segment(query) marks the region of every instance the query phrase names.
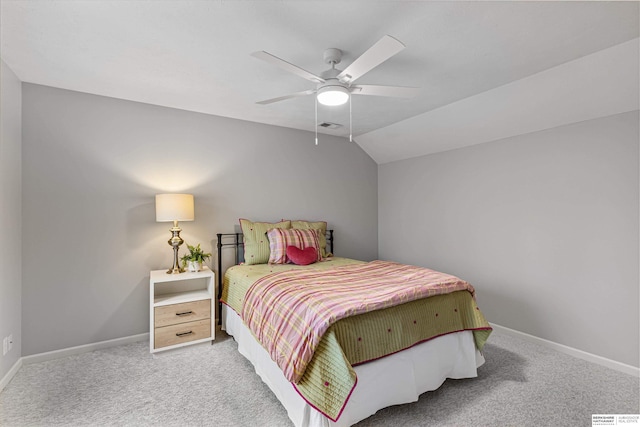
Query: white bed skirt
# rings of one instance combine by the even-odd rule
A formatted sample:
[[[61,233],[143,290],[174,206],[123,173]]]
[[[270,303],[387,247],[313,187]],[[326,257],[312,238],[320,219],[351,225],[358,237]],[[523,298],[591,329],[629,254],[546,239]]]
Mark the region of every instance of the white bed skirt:
[[[333,422],[309,405],[286,379],[278,366],[270,357],[268,353],[256,340],[235,311],[222,304],[222,328],[237,341],[239,352],[253,364],[257,373],[273,392],[285,408],[294,425],[298,427],[329,427],[350,426],[374,414],[380,409],[389,406],[417,401],[420,394],[437,389],[448,378],[456,379],[477,377],[477,367],[484,363],[484,358],[475,347],[472,331],[466,331],[449,334],[436,338],[390,356],[354,367],[358,379],[356,386],[343,412],[337,422]]]

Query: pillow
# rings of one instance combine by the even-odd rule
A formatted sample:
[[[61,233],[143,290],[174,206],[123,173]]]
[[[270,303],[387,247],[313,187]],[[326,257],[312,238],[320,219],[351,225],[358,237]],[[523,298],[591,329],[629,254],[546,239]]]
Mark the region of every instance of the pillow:
[[[312,247],[316,249],[316,258],[318,262],[322,259],[320,255],[318,234],[317,230],[287,229],[281,229],[275,228],[269,230],[267,234],[269,242],[270,255],[268,260],[270,264],[284,264],[290,262],[287,256],[286,250],[288,246],[295,246],[300,249],[304,249],[308,247]]]
[[[240,219],[240,225],[243,233],[244,251],[245,264],[249,265],[256,264],[266,264],[269,260],[270,252],[268,239],[266,234],[269,229],[290,229],[291,221],[283,221],[276,223],[254,222],[244,219]]]
[[[318,252],[314,247],[310,246],[304,249],[299,249],[298,247],[290,245],[286,249],[287,256],[294,264],[299,265],[308,265],[318,261]]]
[[[320,249],[321,258],[326,258],[328,255],[326,249],[327,245],[326,236],[327,226],[327,222],[323,221],[317,221],[315,222],[299,220],[294,220],[296,221],[291,221],[291,229],[313,229],[318,230],[318,234]]]

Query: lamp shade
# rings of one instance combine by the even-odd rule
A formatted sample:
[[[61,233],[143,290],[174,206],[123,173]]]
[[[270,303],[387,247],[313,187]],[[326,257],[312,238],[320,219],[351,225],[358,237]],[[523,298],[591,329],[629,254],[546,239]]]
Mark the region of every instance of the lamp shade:
[[[194,197],[190,194],[157,194],[155,199],[156,203],[156,221],[159,222],[184,221],[194,221]]]

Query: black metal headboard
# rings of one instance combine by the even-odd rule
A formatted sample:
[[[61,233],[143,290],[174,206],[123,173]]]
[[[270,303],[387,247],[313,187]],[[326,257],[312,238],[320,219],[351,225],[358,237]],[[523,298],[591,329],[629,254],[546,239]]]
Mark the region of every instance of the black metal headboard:
[[[225,247],[231,247],[235,248],[235,265],[236,265],[244,261],[244,250],[243,233],[217,233],[217,277],[218,291],[217,295],[218,303],[218,315],[220,316],[221,310],[221,304],[220,300],[222,296],[223,273],[222,266],[222,249]],[[329,252],[333,254],[334,248],[334,242],[333,229],[327,231],[326,236],[327,243],[329,247]],[[223,243],[223,239],[231,240]],[[219,316],[219,324],[221,320]]]

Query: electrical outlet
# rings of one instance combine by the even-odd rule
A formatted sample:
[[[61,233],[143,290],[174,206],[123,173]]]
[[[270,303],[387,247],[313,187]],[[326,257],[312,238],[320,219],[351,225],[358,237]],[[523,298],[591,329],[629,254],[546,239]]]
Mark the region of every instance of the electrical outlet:
[[[13,337],[11,333],[8,337],[8,351],[11,351],[13,346]]]
[[[8,339],[9,338],[5,337],[3,339],[3,357],[8,351]]]

